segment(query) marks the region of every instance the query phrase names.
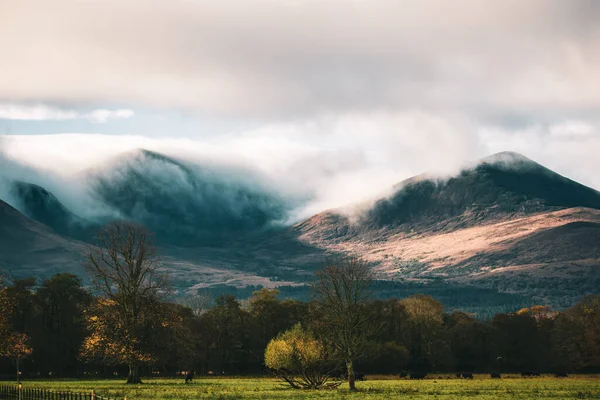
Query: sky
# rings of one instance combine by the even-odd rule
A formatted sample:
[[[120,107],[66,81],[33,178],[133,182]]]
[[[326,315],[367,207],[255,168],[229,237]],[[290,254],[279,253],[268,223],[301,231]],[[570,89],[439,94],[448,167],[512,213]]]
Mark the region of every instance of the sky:
[[[367,198],[401,180],[428,171],[451,175],[466,162],[500,151],[516,151],[584,184],[600,189],[600,23],[600,2],[589,0],[452,0],[203,0],[71,0],[0,0],[0,153],[7,159],[60,176],[72,176],[123,151],[142,147],[204,162],[211,160],[248,166],[283,185],[302,187],[316,198],[309,210],[313,211]]]

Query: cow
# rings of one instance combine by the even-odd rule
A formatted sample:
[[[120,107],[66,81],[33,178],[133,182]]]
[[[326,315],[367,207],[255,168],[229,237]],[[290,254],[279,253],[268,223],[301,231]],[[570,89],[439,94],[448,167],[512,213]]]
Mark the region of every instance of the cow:
[[[425,373],[420,373],[414,372],[410,374],[410,379],[412,380],[423,379],[428,375]]]
[[[193,371],[189,371],[186,375],[185,380],[185,384],[192,383],[194,375],[194,373]]]
[[[457,373],[456,376],[457,378],[461,378],[461,377],[465,379],[473,379],[473,374],[469,372],[464,372],[460,373]]]
[[[490,376],[493,379],[500,379],[501,377],[500,373],[491,373]]]

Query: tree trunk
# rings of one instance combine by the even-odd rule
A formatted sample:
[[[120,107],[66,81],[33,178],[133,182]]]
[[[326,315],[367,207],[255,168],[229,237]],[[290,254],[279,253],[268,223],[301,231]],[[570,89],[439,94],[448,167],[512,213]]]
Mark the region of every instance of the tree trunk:
[[[355,375],[354,371],[353,362],[350,358],[346,362],[348,380],[349,388],[350,391],[356,391],[355,382]]]
[[[129,372],[127,382],[127,384],[141,384],[142,382],[139,375],[139,366],[136,364],[130,364],[129,367]]]

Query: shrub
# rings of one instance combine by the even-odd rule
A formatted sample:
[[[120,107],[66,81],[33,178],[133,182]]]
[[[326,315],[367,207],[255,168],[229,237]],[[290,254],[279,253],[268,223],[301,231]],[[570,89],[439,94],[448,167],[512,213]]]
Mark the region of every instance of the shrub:
[[[318,389],[326,387],[337,387],[341,382],[331,381],[331,373],[335,368],[335,364],[330,357],[326,347],[310,333],[297,324],[289,330],[282,333],[270,341],[265,352],[265,364],[293,388]]]

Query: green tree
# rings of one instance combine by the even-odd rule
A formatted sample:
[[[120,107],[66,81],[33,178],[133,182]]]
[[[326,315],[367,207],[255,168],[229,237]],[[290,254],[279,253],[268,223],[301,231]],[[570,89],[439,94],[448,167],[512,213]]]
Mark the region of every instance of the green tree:
[[[410,336],[410,342],[409,346],[411,357],[411,361],[410,366],[412,370],[425,372],[437,369],[444,369],[449,367],[452,362],[451,352],[449,347],[444,340],[444,324],[443,313],[444,307],[441,303],[430,296],[422,295],[414,295],[401,301],[400,304],[405,308],[408,318],[407,330]]]
[[[269,342],[265,352],[265,365],[276,372],[276,374],[293,388],[318,389],[328,386],[337,386],[340,382],[330,382],[331,374],[336,365],[332,361],[325,345],[298,324],[291,329],[280,334]]]
[[[80,347],[87,333],[86,322],[84,316],[84,311],[90,304],[92,300],[91,294],[83,288],[81,281],[77,276],[68,273],[58,274],[44,281],[37,291],[36,296],[41,313],[41,329],[34,339],[36,351],[37,365],[43,364],[55,375],[64,374],[73,376],[77,371],[78,359]]]

